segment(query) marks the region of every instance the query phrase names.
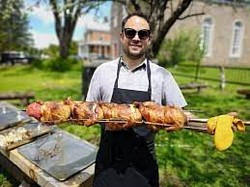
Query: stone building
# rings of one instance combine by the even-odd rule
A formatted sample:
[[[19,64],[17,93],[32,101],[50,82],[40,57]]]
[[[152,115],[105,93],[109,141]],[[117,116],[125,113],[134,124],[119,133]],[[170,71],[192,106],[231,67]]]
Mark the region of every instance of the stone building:
[[[190,17],[183,20],[177,20],[165,38],[172,38],[182,31],[188,32],[194,30],[198,31],[200,34],[205,53],[203,60],[203,65],[236,66],[250,66],[250,11],[244,6],[235,6],[227,1],[218,0],[208,4],[203,1],[194,1],[192,7],[192,13],[199,13],[204,12],[204,15]],[[119,34],[121,27],[121,20],[127,14],[124,7],[117,3],[113,3],[111,11],[111,45],[112,57],[114,58],[121,54],[121,46],[119,42]],[[188,15],[189,8],[182,16]]]

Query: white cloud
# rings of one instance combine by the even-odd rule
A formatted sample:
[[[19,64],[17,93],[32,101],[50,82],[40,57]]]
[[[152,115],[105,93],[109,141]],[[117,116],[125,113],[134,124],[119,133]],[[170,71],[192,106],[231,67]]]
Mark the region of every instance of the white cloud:
[[[56,36],[56,34],[52,33],[51,34],[39,33],[33,30],[33,31],[30,32],[32,33],[35,43],[35,47],[39,48],[40,49],[48,47],[50,44],[54,44],[58,45],[58,40]]]
[[[41,21],[43,25],[44,24],[46,25],[50,24],[53,24],[54,22],[54,17],[52,12],[49,6],[46,6],[42,4],[38,6],[30,5],[32,8],[30,12],[29,10],[29,16],[37,19]]]
[[[94,29],[109,30],[110,26],[109,27],[109,23],[103,23],[103,21],[96,18],[95,15],[87,14],[88,15],[84,15],[79,18],[78,22],[77,27],[86,28],[86,29],[89,28]]]

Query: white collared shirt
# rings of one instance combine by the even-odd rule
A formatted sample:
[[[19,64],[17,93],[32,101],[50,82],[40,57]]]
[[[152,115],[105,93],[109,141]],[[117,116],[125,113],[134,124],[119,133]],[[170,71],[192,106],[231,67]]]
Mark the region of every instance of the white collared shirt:
[[[162,104],[175,105],[183,107],[187,104],[183,95],[171,73],[165,69],[158,65],[150,61],[151,75],[151,85],[152,89],[151,100],[157,103]],[[114,86],[117,75],[117,70],[118,66],[119,58],[112,61],[101,64],[95,71],[91,80],[87,96],[85,101],[93,101],[100,102],[98,101],[110,102],[112,97],[113,91]],[[121,67],[119,76],[118,87],[124,89],[142,91],[147,91],[149,84],[146,65],[146,59],[142,64],[130,71],[124,64]]]

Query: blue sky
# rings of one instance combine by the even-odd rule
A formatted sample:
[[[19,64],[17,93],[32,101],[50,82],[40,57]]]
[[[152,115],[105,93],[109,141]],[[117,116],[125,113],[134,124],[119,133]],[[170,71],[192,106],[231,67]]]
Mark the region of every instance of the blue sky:
[[[49,44],[58,44],[58,41],[55,33],[54,24],[54,18],[49,6],[47,5],[48,4],[42,3],[38,6],[34,5],[36,1],[32,0],[25,0],[25,4],[27,13],[28,13],[29,25],[29,29],[33,36],[35,43],[35,47],[40,48],[44,48],[49,46]],[[97,16],[93,11],[85,15],[82,15],[78,20],[74,34],[73,39],[74,40],[81,40],[83,36],[84,31],[88,28],[104,28],[108,29],[109,25],[109,24],[104,25],[102,21],[105,16],[109,17],[110,13],[111,6],[111,2],[109,0],[108,2],[102,5],[99,10],[97,14]],[[32,7],[32,9],[30,8],[28,7]]]

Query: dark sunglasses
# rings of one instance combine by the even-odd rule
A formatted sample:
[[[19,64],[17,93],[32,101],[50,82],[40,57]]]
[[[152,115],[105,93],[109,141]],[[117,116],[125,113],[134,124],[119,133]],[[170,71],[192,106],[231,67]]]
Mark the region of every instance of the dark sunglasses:
[[[137,33],[138,35],[138,37],[142,40],[146,40],[150,35],[150,30],[144,29],[137,31],[135,29],[129,28],[125,28],[124,30],[125,36],[129,39],[133,39]]]

